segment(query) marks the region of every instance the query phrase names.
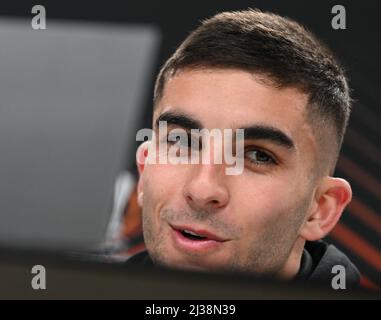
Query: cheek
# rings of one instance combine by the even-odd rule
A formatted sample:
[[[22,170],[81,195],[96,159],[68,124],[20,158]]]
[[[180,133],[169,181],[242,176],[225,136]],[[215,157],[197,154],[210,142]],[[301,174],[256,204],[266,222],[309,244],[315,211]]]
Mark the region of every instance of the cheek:
[[[242,231],[239,243],[236,248],[242,258],[243,262],[246,258],[248,262],[254,257],[265,265],[274,263],[274,255],[281,261],[292,245],[296,237],[304,208],[302,204],[303,195],[297,187],[297,183],[286,183],[290,180],[283,180],[279,178],[272,178],[268,176],[257,176],[255,182],[251,179],[243,177],[236,187],[234,209],[236,219]]]
[[[158,251],[156,246],[163,243],[163,225],[160,217],[160,213],[163,207],[170,205],[171,202],[175,201],[176,196],[175,192],[182,189],[179,186],[179,173],[170,165],[147,165],[141,176],[142,189],[143,193],[143,204],[142,208],[143,216],[143,225],[144,237],[147,248],[154,252]]]
[[[235,212],[238,212],[236,217],[240,224],[246,229],[249,234],[253,234],[253,229],[257,235],[265,230],[267,226],[281,223],[283,219],[287,219],[290,213],[294,211],[297,201],[294,201],[297,197],[296,193],[298,192],[294,185],[285,180],[278,177],[262,176],[258,175],[257,177],[243,175],[235,184],[234,190],[234,194],[231,199],[234,201]]]
[[[144,195],[144,199],[143,206],[156,207],[164,202],[166,204],[176,197],[180,190],[182,190],[181,183],[184,179],[185,174],[184,170],[180,170],[180,166],[174,165],[165,164],[161,165],[147,165],[143,173],[142,178],[142,188]]]

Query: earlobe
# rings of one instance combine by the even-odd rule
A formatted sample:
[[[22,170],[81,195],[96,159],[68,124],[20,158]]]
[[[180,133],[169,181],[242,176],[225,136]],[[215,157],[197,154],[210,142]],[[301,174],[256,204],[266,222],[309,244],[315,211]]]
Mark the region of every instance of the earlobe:
[[[148,151],[150,143],[150,141],[146,141],[139,146],[136,152],[136,163],[139,174],[142,174],[143,170],[144,171],[146,163],[147,163],[148,155]]]
[[[300,232],[301,237],[308,241],[315,241],[324,238],[335,226],[339,220],[345,208],[351,200],[352,196],[351,188],[348,182],[344,179],[331,177],[324,177],[315,194],[314,204],[310,211],[309,215]]]

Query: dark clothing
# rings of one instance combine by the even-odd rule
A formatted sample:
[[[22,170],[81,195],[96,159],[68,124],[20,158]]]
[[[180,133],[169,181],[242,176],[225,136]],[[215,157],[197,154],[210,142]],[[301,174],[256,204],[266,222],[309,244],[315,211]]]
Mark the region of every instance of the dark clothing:
[[[324,285],[328,285],[331,289],[331,283],[332,279],[336,274],[332,272],[332,268],[336,265],[340,265],[345,268],[346,276],[346,288],[354,288],[359,286],[360,280],[360,274],[358,270],[348,257],[333,245],[328,244],[323,241],[317,241],[313,242],[306,242],[306,244],[303,252],[299,271],[295,278],[296,281],[313,281]],[[149,265],[154,265],[146,250],[137,254],[130,258],[127,262],[128,264]]]
[[[144,252],[140,252],[134,255],[125,262],[129,265],[131,264],[145,266],[153,266],[153,263],[147,251],[142,251]]]
[[[305,280],[312,281],[331,286],[332,278],[336,275],[332,272],[332,268],[336,265],[340,265],[344,267],[346,274],[346,288],[352,288],[360,286],[360,274],[357,268],[349,259],[346,255],[334,246],[323,241],[317,241],[313,242],[306,242],[302,257],[300,268],[295,280]]]

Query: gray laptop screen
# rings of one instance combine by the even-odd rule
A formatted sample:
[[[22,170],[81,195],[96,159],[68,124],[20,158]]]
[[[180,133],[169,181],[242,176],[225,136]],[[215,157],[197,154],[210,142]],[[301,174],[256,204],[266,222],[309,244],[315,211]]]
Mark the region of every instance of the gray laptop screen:
[[[137,121],[141,116],[143,95],[149,93],[145,89],[150,80],[152,63],[158,37],[154,29],[143,26],[126,26],[78,25],[50,22],[45,30],[32,30],[29,21],[8,21],[3,19],[0,24],[0,241],[2,245],[53,246],[77,248],[92,246],[98,243],[104,235],[112,205],[114,180],[124,165],[126,155],[133,155]]]

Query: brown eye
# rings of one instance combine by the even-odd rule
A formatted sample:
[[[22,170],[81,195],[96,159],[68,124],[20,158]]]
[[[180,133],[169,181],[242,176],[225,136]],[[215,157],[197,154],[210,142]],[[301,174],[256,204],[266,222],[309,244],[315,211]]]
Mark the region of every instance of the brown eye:
[[[167,136],[167,143],[171,145],[178,144],[180,148],[181,147],[184,148],[188,148],[189,144],[189,137],[187,134],[183,133],[174,132],[170,132]]]
[[[255,164],[264,165],[268,165],[275,164],[275,162],[273,158],[270,155],[263,151],[256,149],[252,149],[254,150],[249,150],[245,152],[245,158],[246,158],[251,162]]]

